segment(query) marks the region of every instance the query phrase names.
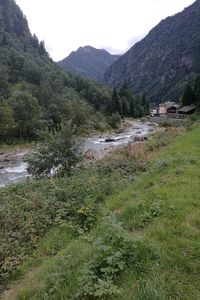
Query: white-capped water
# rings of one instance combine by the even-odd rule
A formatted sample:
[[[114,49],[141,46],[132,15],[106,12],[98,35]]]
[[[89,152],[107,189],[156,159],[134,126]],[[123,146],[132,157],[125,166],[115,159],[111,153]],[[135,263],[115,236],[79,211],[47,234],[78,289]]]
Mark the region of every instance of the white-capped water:
[[[118,132],[114,132],[106,135],[103,135],[99,137],[89,138],[85,140],[84,145],[84,151],[86,152],[89,150],[101,151],[106,150],[110,148],[117,147],[121,145],[125,145],[131,142],[133,142],[135,137],[143,137],[149,135],[150,131],[151,129],[152,131],[152,124],[148,123],[149,122],[144,123],[140,122],[132,122],[128,128],[122,132],[116,133]]]
[[[26,171],[27,167],[27,163],[26,163],[22,161],[21,163],[20,161],[16,167],[11,167],[5,168],[5,172],[10,173],[15,173],[19,174],[17,173],[22,173]]]
[[[27,163],[24,162],[20,159],[13,159],[6,163],[6,165],[4,162],[4,167],[0,169],[0,187],[3,187],[9,184],[13,183],[17,183],[24,180],[27,176]]]

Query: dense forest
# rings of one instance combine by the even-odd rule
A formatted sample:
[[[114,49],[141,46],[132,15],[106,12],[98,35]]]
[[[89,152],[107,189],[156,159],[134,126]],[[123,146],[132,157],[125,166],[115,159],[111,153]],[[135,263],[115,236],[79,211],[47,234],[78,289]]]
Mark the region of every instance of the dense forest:
[[[64,120],[71,120],[74,125],[83,131],[95,129],[101,129],[114,121],[108,116],[116,112],[111,110],[112,98],[112,91],[99,83],[82,77],[67,73],[54,63],[47,52],[43,41],[39,41],[35,35],[31,35],[28,26],[27,20],[20,9],[13,0],[5,0],[0,2],[0,139],[9,142],[14,138],[27,139],[35,138],[38,130],[58,130]]]
[[[13,0],[1,1],[0,8],[0,89],[1,104],[0,108],[1,138],[12,136],[26,138],[33,138],[38,129],[56,129],[60,127],[63,118],[72,119],[77,126],[84,125],[96,126],[96,122],[95,113],[96,109],[103,111],[105,110],[110,97],[110,91],[99,84],[76,76],[70,75],[61,70],[51,59],[45,49],[44,42],[39,42],[35,35],[32,36],[28,28],[27,20],[19,8]],[[98,114],[98,120],[105,118],[99,112]]]

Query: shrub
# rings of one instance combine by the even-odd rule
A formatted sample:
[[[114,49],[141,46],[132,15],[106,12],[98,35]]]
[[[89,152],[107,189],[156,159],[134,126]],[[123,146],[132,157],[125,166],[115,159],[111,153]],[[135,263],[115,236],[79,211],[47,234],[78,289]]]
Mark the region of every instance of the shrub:
[[[115,129],[119,127],[121,123],[121,117],[119,113],[117,111],[115,114],[114,112],[111,116],[110,118],[109,116],[109,125],[113,128]]]
[[[85,264],[78,280],[80,291],[77,295],[78,299],[111,299],[107,297],[119,295],[120,294],[120,290],[116,284],[116,279],[125,268],[129,265],[137,267],[140,263],[142,264],[147,256],[152,255],[152,253],[142,240],[137,239],[133,237],[123,228],[122,223],[118,222],[115,215],[113,213],[109,213],[104,216],[103,223],[101,230],[103,233],[101,237],[96,239],[93,243],[94,251],[94,255],[90,262]]]
[[[82,159],[80,144],[75,140],[74,135],[74,130],[69,122],[68,125],[63,127],[60,132],[51,133],[47,133],[45,139],[42,144],[39,148],[38,151],[29,156],[26,160],[28,163],[28,172],[36,178],[41,178],[47,176],[62,176],[65,174],[69,175],[77,164]]]

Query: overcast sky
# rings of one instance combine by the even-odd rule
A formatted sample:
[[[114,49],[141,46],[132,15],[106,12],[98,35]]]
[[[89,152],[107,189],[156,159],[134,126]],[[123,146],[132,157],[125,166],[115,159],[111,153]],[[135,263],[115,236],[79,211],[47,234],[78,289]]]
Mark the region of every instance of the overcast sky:
[[[164,18],[181,11],[195,1],[193,0],[55,0],[15,0],[20,7],[27,18],[31,32],[36,34],[39,40],[44,40],[46,47],[52,58],[56,61],[62,59],[81,46],[89,45],[99,49],[103,48],[113,53],[122,53],[129,49],[135,42],[139,40],[145,35],[159,22]]]

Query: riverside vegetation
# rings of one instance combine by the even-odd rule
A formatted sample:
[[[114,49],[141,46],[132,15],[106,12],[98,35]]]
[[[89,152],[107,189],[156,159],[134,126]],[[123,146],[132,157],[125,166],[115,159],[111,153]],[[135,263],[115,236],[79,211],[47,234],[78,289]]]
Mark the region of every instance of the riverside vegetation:
[[[1,207],[1,280],[2,292],[7,285],[8,290],[2,295],[2,299],[139,299],[196,299],[200,298],[199,278],[200,272],[199,217],[200,213],[199,198],[199,145],[200,128],[197,127],[188,132],[179,128],[167,128],[165,132],[157,133],[151,141],[128,146],[123,150],[117,150],[114,154],[91,166],[80,170],[71,177],[66,177],[50,180],[45,179],[10,187],[0,191]],[[12,286],[7,284],[15,280]]]

